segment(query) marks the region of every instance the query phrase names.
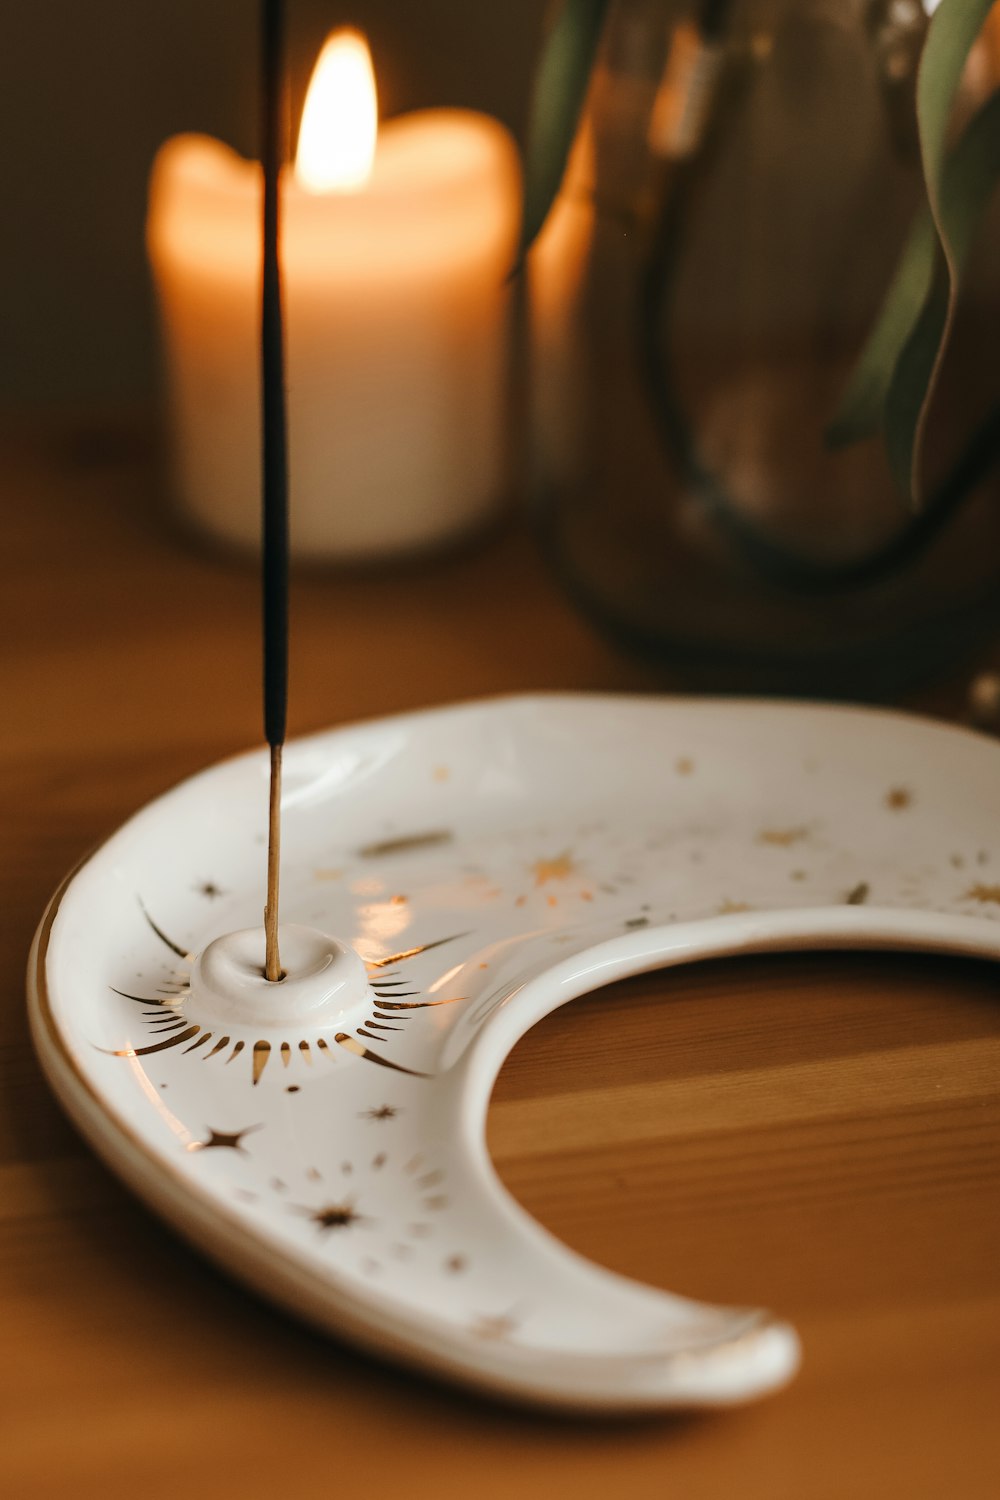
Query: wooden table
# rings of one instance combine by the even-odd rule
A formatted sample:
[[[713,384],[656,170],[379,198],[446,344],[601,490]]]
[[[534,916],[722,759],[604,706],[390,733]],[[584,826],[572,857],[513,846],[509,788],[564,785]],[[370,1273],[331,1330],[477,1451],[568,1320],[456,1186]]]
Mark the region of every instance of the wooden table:
[[[259,740],[257,582],[254,567],[204,554],[168,529],[157,503],[156,454],[134,428],[48,426],[0,445],[4,521],[3,952],[5,982],[0,1037],[0,1493],[11,1500],[100,1497],[612,1496],[975,1499],[1000,1495],[1000,1094],[997,971],[971,962],[867,956],[808,956],[713,963],[621,985],[610,1004],[580,1002],[546,1021],[518,1048],[501,1077],[491,1113],[491,1146],[511,1191],[559,1236],[614,1269],[703,1298],[776,1306],[798,1324],[806,1349],[802,1375],[785,1394],[731,1414],[637,1422],[571,1421],[499,1408],[378,1365],[303,1329],[226,1280],[135,1204],[81,1144],[44,1087],[28,1043],[21,977],[31,933],[52,888],[78,857],[147,799],[198,767]],[[555,593],[515,528],[459,558],[372,578],[307,575],[295,584],[291,727],[297,733],[342,720],[507,690],[641,688],[642,677],[596,642]]]

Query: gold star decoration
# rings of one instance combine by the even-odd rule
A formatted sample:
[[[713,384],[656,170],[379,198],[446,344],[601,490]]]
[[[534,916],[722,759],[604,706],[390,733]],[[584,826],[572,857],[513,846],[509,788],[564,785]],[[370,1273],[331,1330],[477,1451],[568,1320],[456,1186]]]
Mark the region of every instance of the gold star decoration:
[[[387,1120],[396,1117],[400,1111],[396,1107],[388,1105],[377,1106],[361,1112],[361,1117],[375,1121]]]
[[[564,880],[576,873],[576,865],[569,850],[550,858],[540,858],[529,868],[534,876],[536,887],[540,887],[554,880]]]
[[[314,1211],[310,1215],[311,1220],[324,1232],[348,1228],[362,1221],[364,1216],[357,1213],[350,1201],[338,1204],[331,1204]]]
[[[245,1152],[241,1139],[247,1134],[262,1127],[255,1125],[232,1133],[221,1132],[209,1127],[209,1136],[207,1140],[193,1143],[190,1150],[230,1149]]]

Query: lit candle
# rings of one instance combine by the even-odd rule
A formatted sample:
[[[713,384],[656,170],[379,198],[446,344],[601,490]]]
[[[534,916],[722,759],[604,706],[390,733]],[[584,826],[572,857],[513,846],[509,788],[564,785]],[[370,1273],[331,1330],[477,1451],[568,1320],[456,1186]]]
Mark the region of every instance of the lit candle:
[[[286,312],[292,551],[305,558],[371,559],[446,543],[485,522],[502,496],[508,311],[506,278],[514,257],[520,194],[516,150],[507,130],[490,117],[458,109],[417,112],[377,127],[375,86],[367,46],[356,32],[331,36],[318,62],[306,101],[294,169],[284,173],[282,263]],[[258,369],[260,168],[209,137],[187,135],[170,139],[158,152],[151,179],[147,239],[159,295],[165,348],[176,498],[183,512],[212,536],[246,548],[258,546],[260,520]]]

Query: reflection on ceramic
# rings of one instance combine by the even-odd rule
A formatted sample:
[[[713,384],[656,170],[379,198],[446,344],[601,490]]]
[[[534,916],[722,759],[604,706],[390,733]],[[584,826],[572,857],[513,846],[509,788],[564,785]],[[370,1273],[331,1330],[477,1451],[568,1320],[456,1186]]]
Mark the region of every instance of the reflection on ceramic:
[[[541,1017],[562,1003],[626,975],[712,955],[809,947],[864,946],[1000,955],[1000,747],[982,737],[901,716],[845,709],[758,703],[557,696],[487,702],[350,727],[289,745],[285,758],[283,910],[287,981],[268,987],[259,977],[264,872],[267,754],[251,754],[204,773],[147,807],[85,863],[54,901],[38,935],[29,978],[34,1038],[54,1088],[92,1144],[141,1196],[225,1266],[295,1312],[383,1354],[495,1391],[548,1404],[618,1409],[737,1402],[780,1386],[796,1369],[797,1341],[790,1327],[756,1310],[707,1306],[622,1279],[575,1256],[526,1215],[499,1184],[485,1150],[484,1119],[493,1082],[512,1045]]]

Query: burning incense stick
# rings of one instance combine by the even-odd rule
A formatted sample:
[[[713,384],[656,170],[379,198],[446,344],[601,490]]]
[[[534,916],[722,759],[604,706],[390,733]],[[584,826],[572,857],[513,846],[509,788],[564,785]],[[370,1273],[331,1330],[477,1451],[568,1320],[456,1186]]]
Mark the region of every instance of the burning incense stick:
[[[261,341],[263,544],[262,567],[264,728],[271,753],[267,877],[267,901],[264,914],[266,947],[265,976],[274,983],[283,978],[278,949],[278,910],[280,851],[280,805],[282,750],[286,732],[288,640],[288,481],[282,302],[279,258],[280,226],[279,178],[283,159],[281,117],[284,34],[283,0],[263,0],[261,18],[262,148],[263,176],[263,263]]]

